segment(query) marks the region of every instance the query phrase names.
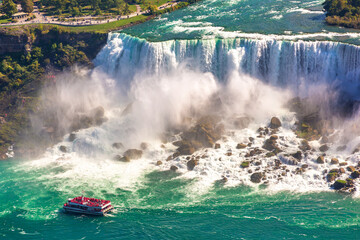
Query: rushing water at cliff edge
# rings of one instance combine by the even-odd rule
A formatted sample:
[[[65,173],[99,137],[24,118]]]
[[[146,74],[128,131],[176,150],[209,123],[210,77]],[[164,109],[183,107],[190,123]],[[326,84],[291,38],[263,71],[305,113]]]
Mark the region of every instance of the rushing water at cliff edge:
[[[77,131],[75,136],[64,135],[63,141],[50,148],[38,159],[27,160],[14,158],[0,163],[0,197],[0,239],[191,239],[356,239],[360,238],[360,178],[352,179],[356,190],[353,194],[335,192],[327,180],[327,174],[331,169],[344,167],[337,177],[344,180],[351,177],[352,170],[349,166],[358,167],[360,152],[354,151],[360,142],[357,124],[359,115],[357,105],[359,99],[360,63],[359,32],[324,25],[324,14],[321,10],[321,1],[236,1],[205,0],[189,7],[119,33],[111,33],[107,44],[94,60],[95,70],[76,69],[58,76],[55,89],[43,89],[44,102],[49,94],[54,100],[51,111],[63,127],[67,128],[75,113],[85,113],[98,106],[103,106],[107,121],[100,125]],[[187,156],[172,157],[177,147],[171,144],[181,139],[181,133],[209,114],[219,116],[217,124],[225,129],[218,141],[220,148],[201,148],[192,155],[199,161],[193,170],[188,170]],[[304,150],[300,159],[296,160],[289,155],[299,151],[303,141],[295,135],[297,116],[286,104],[295,97],[307,99],[310,109],[319,107],[322,120],[331,120],[332,125],[325,138],[309,141],[310,152]],[[115,212],[103,218],[64,214],[60,208],[67,198],[81,195],[84,190],[84,195],[111,200],[115,208]],[[276,133],[278,147],[283,151],[274,157],[262,148],[271,134],[264,131],[273,115],[278,117],[283,124]],[[142,158],[122,163],[115,156],[123,154],[126,149],[143,147]],[[323,164],[315,160],[324,153],[318,149],[325,141],[328,147]],[[260,184],[251,181],[252,173],[263,173]],[[41,129],[43,123],[39,117],[34,116],[34,127]],[[239,128],[238,119],[250,119],[247,125]],[[125,147],[118,149],[111,145],[120,141]],[[244,161],[250,161],[249,168],[240,167]],[[344,166],[332,163],[335,158]],[[243,148],[237,148],[238,143],[246,144]],[[257,155],[247,156],[253,149]],[[177,167],[176,172],[168,170],[173,166]],[[66,152],[60,151],[60,146],[66,147]]]

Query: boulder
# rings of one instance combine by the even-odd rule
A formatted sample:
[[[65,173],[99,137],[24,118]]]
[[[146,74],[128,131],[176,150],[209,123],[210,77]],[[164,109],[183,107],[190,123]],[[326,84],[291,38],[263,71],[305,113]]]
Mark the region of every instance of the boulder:
[[[324,143],[322,144],[327,143],[329,142],[329,140],[327,136],[323,136],[321,139],[321,143]]]
[[[325,163],[324,156],[319,156],[316,161],[318,164],[324,164]]]
[[[181,155],[192,155],[195,151],[195,147],[191,145],[191,143],[183,141],[182,142],[182,146],[181,144],[177,150],[177,152]]]
[[[346,169],[351,172],[354,172],[356,170],[355,167],[351,166],[348,166]]]
[[[68,138],[70,142],[73,142],[76,138],[76,134],[74,133],[72,133],[68,136],[70,137]]]
[[[271,135],[270,138],[270,140],[275,140],[275,142],[278,138],[278,136],[276,135]]]
[[[270,138],[266,140],[265,141],[262,147],[267,150],[270,151],[274,151],[274,153],[279,153],[281,151],[279,147],[277,146],[276,141],[277,140],[271,140]]]
[[[351,176],[351,178],[355,179],[360,177],[360,172],[359,171],[355,171],[353,172],[352,172],[350,176]]]
[[[280,118],[274,117],[273,116],[270,122],[270,128],[275,129],[279,128],[282,125],[280,120],[278,119]]]
[[[236,147],[236,149],[243,149],[247,147],[247,145],[240,143],[238,143]]]
[[[339,173],[343,174],[344,172],[345,174],[345,169],[343,168],[339,168]]]
[[[242,167],[240,168],[245,168],[249,167],[250,163],[249,161],[245,161],[243,162],[242,162],[240,166]]]
[[[302,158],[302,152],[301,151],[297,151],[296,153],[291,154],[291,156],[292,156],[296,159],[301,160]]]
[[[327,174],[327,178],[326,176],[328,182],[331,182],[335,181],[336,177],[338,177],[338,176],[337,172],[331,172]]]
[[[336,180],[334,184],[333,183],[333,187],[335,190],[339,190],[345,187],[346,187],[347,183],[345,180]]]
[[[162,161],[160,161],[160,160],[156,162],[156,166],[159,166],[163,164]]]
[[[336,158],[332,158],[330,164],[335,165],[333,164],[338,164],[339,162],[340,161]]]
[[[195,166],[197,166],[199,164],[199,160],[193,159],[187,162],[187,166],[188,170],[193,170]]]
[[[218,124],[219,121],[220,120],[214,117],[208,116],[202,118],[198,121],[196,125],[187,131],[183,132],[182,137],[183,140],[187,141],[193,145],[194,145],[194,142],[198,144],[198,146],[193,146],[197,148],[206,147],[213,147],[215,141],[221,138],[221,136],[224,132],[224,127],[222,124]]]
[[[141,150],[135,149],[127,149],[129,150],[125,151],[123,155],[131,160],[141,159],[140,158],[142,157],[143,153]]]
[[[263,176],[262,173],[258,172],[255,172],[257,173],[253,173],[250,177],[250,180],[254,183],[260,183]]]
[[[325,152],[330,148],[325,144],[323,145],[318,149],[322,152]]]
[[[308,141],[306,140],[304,140],[301,142],[301,146],[299,147],[302,151],[306,152],[305,151],[311,150],[311,147]]]
[[[216,149],[220,149],[221,147],[222,146],[218,143],[215,143],[214,149],[215,148]]]
[[[232,156],[232,150],[231,149],[227,150],[227,151],[225,155],[228,156]]]
[[[64,153],[68,152],[67,151],[67,150],[66,146],[61,145],[59,148],[60,151]]]
[[[175,171],[179,170],[177,169],[179,168],[173,165],[170,167],[170,170],[175,172]]]
[[[303,169],[304,169],[308,168],[308,164],[304,164],[300,167]]]
[[[339,166],[346,166],[347,164],[347,162],[343,162],[339,163]]]
[[[113,143],[112,146],[113,148],[118,149],[123,149],[124,147],[122,143],[118,142],[117,143]]]

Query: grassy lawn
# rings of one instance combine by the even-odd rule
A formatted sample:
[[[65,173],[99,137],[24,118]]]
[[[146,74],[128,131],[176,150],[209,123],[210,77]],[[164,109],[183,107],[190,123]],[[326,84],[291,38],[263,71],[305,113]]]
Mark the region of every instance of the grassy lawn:
[[[2,19],[0,20],[0,24],[3,24],[10,23],[12,19],[10,18],[8,19]]]

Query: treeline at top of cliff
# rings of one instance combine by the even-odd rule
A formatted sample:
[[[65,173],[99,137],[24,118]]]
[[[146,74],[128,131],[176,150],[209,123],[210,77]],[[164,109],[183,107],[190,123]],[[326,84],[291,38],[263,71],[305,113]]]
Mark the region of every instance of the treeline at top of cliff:
[[[327,13],[326,22],[331,25],[335,25],[347,27],[351,28],[355,28],[359,29],[360,27],[360,0],[327,0],[323,3],[324,9],[325,9]]]

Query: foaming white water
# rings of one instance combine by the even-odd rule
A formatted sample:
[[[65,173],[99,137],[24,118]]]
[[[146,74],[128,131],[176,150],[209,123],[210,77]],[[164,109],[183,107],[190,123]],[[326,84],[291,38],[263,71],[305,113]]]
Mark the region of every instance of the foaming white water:
[[[179,65],[186,64],[189,68],[203,72],[211,72],[221,81],[225,81],[234,70],[241,74],[247,74],[276,86],[289,86],[295,91],[300,84],[309,85],[322,82],[329,84],[345,86],[352,90],[358,86],[360,77],[359,65],[360,61],[360,48],[355,46],[332,42],[285,42],[277,40],[284,39],[294,39],[294,36],[283,36],[279,39],[274,36],[253,35],[254,38],[258,38],[263,40],[249,40],[250,33],[243,35],[248,39],[198,40],[185,40],[150,43],[144,40],[119,33],[109,34],[109,43],[99,54],[95,63],[106,72],[114,76],[124,76],[124,79],[131,79],[140,71],[150,74],[161,75],[178,68]],[[331,36],[332,33],[320,33],[320,35]]]

